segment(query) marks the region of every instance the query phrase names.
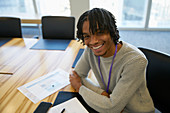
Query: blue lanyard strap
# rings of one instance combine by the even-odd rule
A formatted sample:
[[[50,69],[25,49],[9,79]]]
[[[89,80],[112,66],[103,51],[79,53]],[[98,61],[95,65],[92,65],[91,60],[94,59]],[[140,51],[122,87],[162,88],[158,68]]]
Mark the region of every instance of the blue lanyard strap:
[[[114,55],[112,61],[110,68],[108,82],[107,88],[106,90],[106,85],[104,81],[103,76],[101,72],[100,63],[100,56],[98,56],[98,65],[100,73],[102,80],[103,83],[107,93],[108,93],[110,82],[111,75],[113,64],[113,62],[117,52],[117,45],[116,43],[116,47]]]

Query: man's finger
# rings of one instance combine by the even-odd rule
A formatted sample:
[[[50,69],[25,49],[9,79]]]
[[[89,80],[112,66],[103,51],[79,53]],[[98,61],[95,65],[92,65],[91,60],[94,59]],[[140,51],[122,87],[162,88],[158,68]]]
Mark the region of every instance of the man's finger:
[[[73,75],[76,77],[79,75],[75,72],[77,71],[72,71]]]

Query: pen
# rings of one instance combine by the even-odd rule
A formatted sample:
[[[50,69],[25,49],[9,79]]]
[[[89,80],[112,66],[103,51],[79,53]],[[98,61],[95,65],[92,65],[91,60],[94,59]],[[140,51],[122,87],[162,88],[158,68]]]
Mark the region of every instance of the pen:
[[[0,72],[0,74],[4,74],[13,75],[13,73],[4,72]]]
[[[60,112],[63,113],[64,113],[65,109],[65,108]]]

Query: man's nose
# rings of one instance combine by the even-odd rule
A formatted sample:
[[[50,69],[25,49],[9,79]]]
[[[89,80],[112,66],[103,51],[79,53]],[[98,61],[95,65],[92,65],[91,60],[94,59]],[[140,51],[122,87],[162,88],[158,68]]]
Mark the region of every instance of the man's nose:
[[[98,39],[97,36],[93,35],[91,35],[90,45],[91,44],[93,44],[98,43]]]

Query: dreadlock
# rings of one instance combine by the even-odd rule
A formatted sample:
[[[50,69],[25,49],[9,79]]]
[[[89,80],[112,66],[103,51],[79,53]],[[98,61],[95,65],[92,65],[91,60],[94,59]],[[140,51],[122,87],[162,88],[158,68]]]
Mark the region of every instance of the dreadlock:
[[[115,18],[113,14],[106,10],[102,8],[94,8],[91,10],[87,11],[81,15],[78,21],[77,26],[77,37],[78,39],[83,41],[84,44],[84,39],[82,30],[83,24],[84,22],[88,20],[89,22],[89,30],[93,35],[98,31],[96,30],[100,30],[102,32],[106,31],[106,32],[110,33],[112,39],[115,44],[117,44],[120,37],[119,35],[119,31],[118,31]]]

